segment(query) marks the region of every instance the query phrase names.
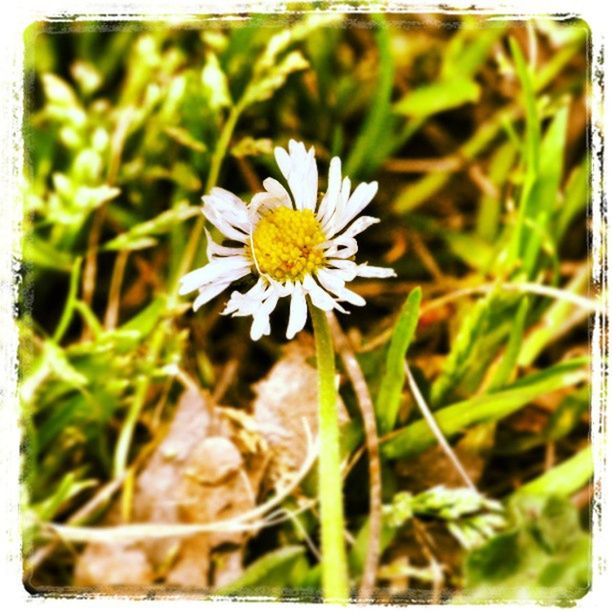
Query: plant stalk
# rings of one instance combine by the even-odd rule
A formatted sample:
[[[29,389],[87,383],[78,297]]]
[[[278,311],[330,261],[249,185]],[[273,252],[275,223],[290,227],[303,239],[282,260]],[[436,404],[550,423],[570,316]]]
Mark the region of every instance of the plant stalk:
[[[330,329],[324,312],[316,307],[309,300],[309,308],[313,323],[316,349],[319,399],[319,436],[320,444],[318,468],[319,488],[319,503],[321,530],[322,576],[323,596],[326,602],[347,603],[349,596],[348,568],[344,537],[344,522],[340,452],[339,429],[335,383],[335,372],[334,349]]]

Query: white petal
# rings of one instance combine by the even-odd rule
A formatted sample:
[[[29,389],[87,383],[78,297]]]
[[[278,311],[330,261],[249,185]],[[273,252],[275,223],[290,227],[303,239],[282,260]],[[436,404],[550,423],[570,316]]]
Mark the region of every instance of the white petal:
[[[356,254],[358,250],[358,245],[355,239],[349,238],[342,242],[337,239],[330,241],[331,245],[324,251],[325,257],[349,258]]]
[[[211,191],[209,195],[203,197],[203,201],[208,201],[211,206],[222,216],[228,220],[232,225],[244,231],[248,231],[248,224],[247,205],[236,195],[224,189],[215,186]]]
[[[370,266],[366,264],[361,264],[357,266],[357,276],[368,278],[386,278],[398,276],[392,268]]]
[[[374,217],[368,216],[361,216],[352,223],[337,239],[342,240],[346,238],[352,238],[365,230],[374,224],[379,223],[380,219]]]
[[[281,147],[275,147],[274,152],[275,158],[281,172],[286,179],[290,173],[291,165],[291,159],[289,155],[286,150]]]
[[[344,286],[344,281],[340,275],[329,270],[322,269],[317,272],[317,278],[323,287],[337,296],[340,300],[345,301],[357,306],[363,306],[366,304],[365,299]]]
[[[243,256],[231,256],[212,261],[203,267],[192,271],[181,278],[180,283],[179,295],[183,295],[212,282],[222,282],[227,281],[231,282],[249,273],[251,266],[250,262]]]
[[[341,181],[342,181],[341,172],[341,160],[337,157],[333,157],[330,163],[328,178],[328,188],[322,200],[317,216],[318,219],[323,226],[327,223],[332,216],[336,208],[338,199],[340,195]]]
[[[301,283],[295,283],[291,296],[290,309],[288,325],[286,336],[288,339],[292,339],[295,335],[295,334],[303,329],[305,325],[307,317],[307,308],[304,290]]]
[[[237,291],[232,292],[229,300],[222,314],[225,315],[231,314],[235,316],[250,316],[259,308],[260,308],[265,297],[267,288],[264,280],[259,278],[257,283],[244,294]]]
[[[318,182],[318,171],[316,163],[314,148],[312,146],[308,153],[308,154],[304,176],[304,181],[302,186],[304,195],[303,205],[305,209],[315,211],[317,202]]]
[[[303,282],[304,288],[310,297],[315,306],[325,311],[331,311],[336,305],[336,301],[325,291],[318,285],[310,275],[306,275]]]
[[[229,239],[244,243],[247,241],[250,228],[250,223],[249,225],[249,229],[245,231],[238,229],[220,212],[215,208],[208,196],[205,196],[204,201],[203,213],[208,220],[210,222],[222,233]]]
[[[282,205],[280,200],[267,192],[261,192],[254,194],[250,202],[249,207],[251,226],[252,228],[257,217]]]
[[[280,182],[273,178],[269,177],[264,180],[263,183],[265,190],[277,199],[281,201],[283,205],[289,208],[293,208],[292,207],[291,199],[286,189]]]
[[[204,286],[200,291],[192,306],[193,310],[196,311],[203,305],[207,303],[224,291],[231,283],[231,281],[227,282],[215,283]]]
[[[336,275],[346,282],[352,281],[357,275],[357,265],[353,260],[339,259],[327,259],[327,268]]]
[[[339,231],[349,222],[354,218],[369,204],[376,194],[378,189],[378,183],[376,181],[369,183],[361,183],[352,194],[347,203],[342,215],[335,226],[335,230]]]
[[[268,335],[270,332],[270,315],[276,306],[279,296],[274,287],[270,286],[267,290],[268,296],[259,309],[254,314],[253,322],[251,328],[251,333],[250,333],[252,340],[257,341],[264,335]]]
[[[313,147],[307,152],[303,143],[293,140],[289,140],[289,153],[280,147],[275,147],[275,159],[290,188],[295,206],[297,210],[309,209],[314,211],[316,206],[318,183],[318,176]]]
[[[270,319],[269,314],[262,314],[254,316],[250,332],[250,336],[253,341],[257,341],[264,335],[269,335],[271,330],[270,327]]]
[[[219,244],[214,241],[209,231],[205,227],[205,233],[207,241],[207,256],[210,262],[220,257],[231,255],[244,255],[244,247],[227,247]]]
[[[344,226],[339,224],[344,215],[350,194],[351,180],[346,176],[342,181],[340,193],[337,199],[333,213],[323,225],[323,229],[326,235],[333,236],[337,234]]]

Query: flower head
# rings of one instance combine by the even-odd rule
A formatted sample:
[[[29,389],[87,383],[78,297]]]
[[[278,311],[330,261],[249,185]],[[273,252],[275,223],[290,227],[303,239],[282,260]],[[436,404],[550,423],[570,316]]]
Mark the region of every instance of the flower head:
[[[254,341],[270,332],[270,315],[280,298],[291,296],[287,338],[291,338],[305,326],[307,315],[306,296],[317,307],[326,311],[334,309],[344,312],[341,301],[362,307],[366,301],[344,285],[357,277],[385,277],[396,276],[392,269],[359,264],[352,260],[358,249],[355,236],[380,220],[370,216],[358,216],[377,194],[377,182],[359,184],[352,194],[350,178],[341,176],[341,163],[338,157],[331,159],[327,190],[318,204],[318,174],[313,148],[307,151],[304,144],[291,140],[287,151],[279,146],[275,150],[275,157],[291,193],[277,180],[268,177],[263,183],[265,191],[254,195],[248,205],[232,193],[220,188],[213,188],[210,194],[203,197],[205,217],[235,246],[217,245],[207,231],[207,252],[209,263],[185,275],[181,280],[180,294],[185,294],[198,289],[199,293],[193,304],[194,311],[221,293],[234,281],[253,273],[259,278],[252,288],[244,293],[233,291],[223,313],[235,316],[253,316],[251,336]]]

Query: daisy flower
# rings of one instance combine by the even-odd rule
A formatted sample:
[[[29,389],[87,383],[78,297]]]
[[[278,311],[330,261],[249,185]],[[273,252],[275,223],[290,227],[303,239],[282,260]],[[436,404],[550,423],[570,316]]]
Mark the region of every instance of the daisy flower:
[[[222,315],[252,316],[251,337],[254,341],[270,333],[270,315],[281,297],[290,297],[290,311],[286,335],[289,340],[306,325],[307,313],[307,297],[320,309],[347,312],[341,304],[345,302],[357,306],[366,304],[363,298],[345,286],[356,277],[379,278],[395,276],[393,269],[357,264],[353,259],[359,248],[354,237],[380,220],[373,216],[358,216],[376,195],[378,182],[360,183],[351,194],[351,180],[341,175],[341,160],[336,156],[330,162],[327,192],[318,200],[318,172],[313,148],[307,151],[304,144],[290,139],[288,150],[276,146],[275,159],[289,187],[289,191],[277,180],[268,177],[263,183],[265,191],[254,195],[248,205],[229,191],[217,187],[203,197],[203,214],[234,246],[218,245],[206,230],[208,263],[204,267],[191,271],[182,278],[179,293],[183,295],[198,290],[192,308],[196,310],[224,291],[233,282],[252,274],[258,278],[254,286],[244,293],[233,291]]]

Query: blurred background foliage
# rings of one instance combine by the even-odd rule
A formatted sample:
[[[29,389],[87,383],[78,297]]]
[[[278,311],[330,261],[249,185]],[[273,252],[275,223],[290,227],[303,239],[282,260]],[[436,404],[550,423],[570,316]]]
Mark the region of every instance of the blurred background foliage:
[[[321,170],[338,154],[352,180],[377,179],[381,188],[370,212],[383,220],[361,240],[361,260],[395,267],[398,279],[354,283],[369,304],[340,321],[349,334],[376,404],[383,463],[385,518],[378,583],[383,601],[447,599],[459,591],[461,600],[569,600],[582,596],[589,584],[590,473],[587,307],[538,291],[545,285],[584,295],[589,287],[588,27],[580,21],[513,21],[467,15],[257,15],[179,22],[49,22],[32,24],[26,32],[26,179],[22,258],[25,276],[20,313],[20,388],[23,410],[23,506],[25,582],[31,589],[73,585],[72,569],[80,548],[58,542],[45,526],[50,522],[96,525],[116,490],[126,497],[126,475],[135,473],[179,400],[182,372],[201,389],[215,390],[231,361],[236,366],[220,400],[249,412],[252,387],[280,358],[287,306],[273,315],[273,336],[253,345],[243,321],[219,317],[223,296],[194,315],[176,293],[179,275],[206,261],[199,204],[202,194],[217,184],[249,199],[267,175],[280,178],[271,152],[292,137],[315,146]],[[288,523],[262,531],[248,546],[246,571],[227,592],[264,587],[266,593],[318,592],[317,562],[292,524]],[[367,463],[357,457],[364,433],[349,384],[340,387],[352,420],[345,426],[346,457],[355,464],[347,480],[347,518],[354,542],[351,551],[352,579],[360,581],[367,537]],[[403,362],[406,350],[423,393],[480,489],[472,498],[458,485],[404,385]],[[303,522],[307,537],[317,539],[316,515]],[[418,285],[423,297],[405,298]]]

